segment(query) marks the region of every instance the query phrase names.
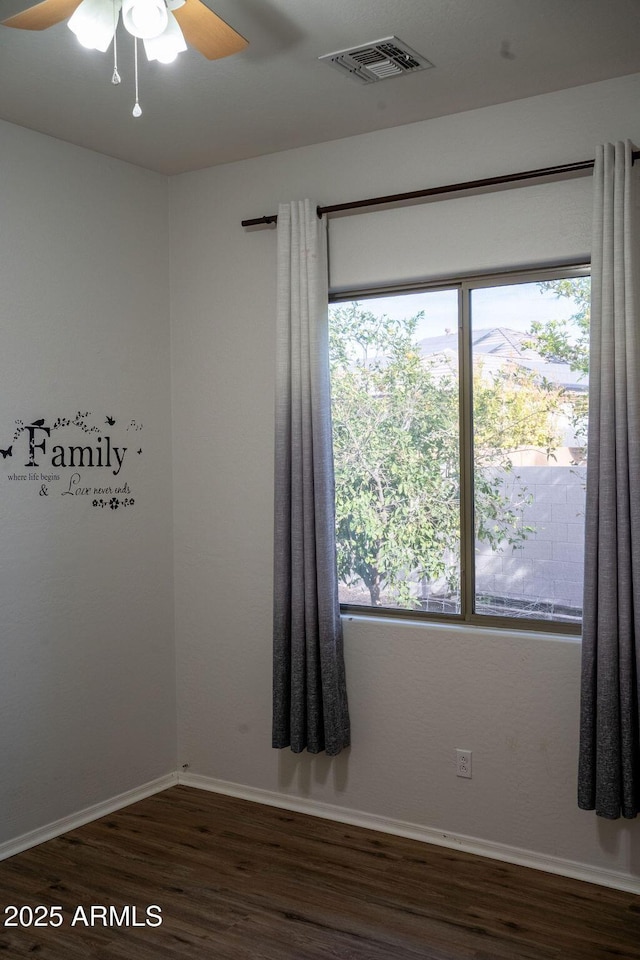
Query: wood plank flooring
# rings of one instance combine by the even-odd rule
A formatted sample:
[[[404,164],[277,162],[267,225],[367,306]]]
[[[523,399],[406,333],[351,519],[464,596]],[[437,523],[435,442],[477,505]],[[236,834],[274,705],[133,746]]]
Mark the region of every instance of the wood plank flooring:
[[[180,786],[171,789],[0,863],[0,957],[48,960],[328,960],[630,960],[640,960],[640,897],[470,855]],[[62,906],[63,923],[57,927],[4,927],[6,906]],[[86,926],[91,906],[115,907],[115,916],[95,916],[96,926]],[[152,903],[161,907],[162,925],[154,926],[158,914],[145,912]],[[29,922],[29,909],[21,917]]]

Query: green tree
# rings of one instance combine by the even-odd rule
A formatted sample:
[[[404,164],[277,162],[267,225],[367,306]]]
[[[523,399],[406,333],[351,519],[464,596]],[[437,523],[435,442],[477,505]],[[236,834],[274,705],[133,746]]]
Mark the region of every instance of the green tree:
[[[553,362],[567,363],[572,371],[582,374],[586,386],[588,382],[589,361],[590,308],[591,279],[587,276],[544,281],[538,284],[541,293],[553,292],[558,299],[568,299],[576,309],[568,318],[555,318],[550,320],[532,323],[528,332],[529,340],[523,345],[534,350],[544,358]],[[588,421],[588,397],[586,393],[563,391],[563,400],[569,408],[572,426],[577,440],[584,445],[583,457],[586,453],[586,445]]]
[[[419,353],[413,336],[422,314],[402,319],[377,316],[353,301],[332,309],[330,339],[336,490],[336,515],[339,577],[351,587],[361,581],[369,591],[372,605],[380,605],[385,590],[402,606],[414,606],[409,581],[445,579],[453,591],[458,587],[460,542],[459,399],[457,371],[441,358],[426,361]],[[476,414],[476,511],[479,517],[477,536],[495,546],[505,542],[516,545],[526,537],[528,529],[517,522],[517,505],[503,491],[504,477],[499,474],[510,469],[509,452],[535,437],[546,444],[553,441],[549,412],[553,404],[552,390],[538,386],[527,372],[514,369],[489,379],[478,367],[475,376]]]
[[[554,459],[554,452],[561,440],[558,427],[558,412],[562,403],[563,391],[547,380],[538,378],[532,372],[513,362],[506,364],[490,376],[485,374],[483,363],[479,357],[474,364],[473,387],[474,432],[474,492],[476,537],[478,541],[487,542],[495,549],[503,545],[518,547],[535,528],[522,523],[522,508],[533,501],[525,485],[514,487],[507,493],[508,476],[513,474],[513,453],[529,449],[544,450],[548,460]]]
[[[541,293],[552,292],[559,298],[570,299],[577,309],[569,319],[555,319],[532,322],[529,332],[530,339],[525,345],[534,349],[542,356],[554,362],[567,363],[572,371],[579,371],[587,376],[589,367],[590,290],[590,277],[583,277],[558,279],[538,283]]]
[[[422,362],[412,339],[420,315],[399,321],[376,315],[351,302],[332,311],[331,352],[334,445],[336,469],[336,511],[339,576],[349,586],[361,580],[369,590],[372,605],[380,605],[382,588],[390,587],[398,592],[401,604],[409,602],[406,576],[414,570],[433,579],[447,574],[446,549],[458,542],[459,475],[458,470],[457,386],[453,374],[446,374],[438,381]]]

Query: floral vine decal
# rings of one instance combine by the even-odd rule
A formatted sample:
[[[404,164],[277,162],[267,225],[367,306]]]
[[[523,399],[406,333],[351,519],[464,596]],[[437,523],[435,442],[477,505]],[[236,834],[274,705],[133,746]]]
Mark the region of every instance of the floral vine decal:
[[[92,504],[95,509],[95,507],[103,509],[107,507],[112,510],[116,510],[120,507],[126,508],[135,504],[135,498],[127,498],[120,500],[114,496],[110,500],[100,499],[94,499]]]

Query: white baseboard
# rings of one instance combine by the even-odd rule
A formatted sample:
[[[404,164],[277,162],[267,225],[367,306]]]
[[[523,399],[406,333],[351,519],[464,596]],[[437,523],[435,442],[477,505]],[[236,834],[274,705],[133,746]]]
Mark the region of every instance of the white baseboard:
[[[0,860],[10,857],[107,815],[177,784],[178,778],[177,773],[171,773],[116,796],[29,832],[7,842],[0,844]]]
[[[258,789],[212,778],[179,771],[178,777],[181,784],[334,821],[463,851],[473,854],[575,879],[637,894],[640,886],[640,878],[626,874],[498,843],[490,842],[459,834],[445,833],[429,827],[392,819],[295,796]]]
[[[0,845],[0,861],[47,841],[171,787],[180,784],[334,821],[463,851],[473,854],[637,894],[640,882],[638,877],[498,843],[494,843],[463,835],[441,832],[436,829],[286,794],[259,789],[182,771],[159,778],[6,842]]]

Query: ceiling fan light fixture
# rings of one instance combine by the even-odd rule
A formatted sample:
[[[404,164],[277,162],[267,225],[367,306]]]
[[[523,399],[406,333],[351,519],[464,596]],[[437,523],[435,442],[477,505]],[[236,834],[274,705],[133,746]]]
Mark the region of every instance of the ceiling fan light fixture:
[[[186,51],[187,47],[183,34],[173,13],[169,9],[167,27],[159,37],[143,40],[148,61],[156,60],[164,64],[169,64],[175,61],[179,53]]]
[[[134,117],[141,117],[142,111],[139,100],[139,39],[144,42],[148,60],[170,65],[189,44],[209,60],[216,60],[240,52],[249,42],[234,30],[201,0],[39,0],[22,12],[2,21],[0,25],[25,30],[44,30],[68,18],[68,26],[84,47],[104,53],[113,46],[113,71],[110,78],[113,85],[120,86],[121,78],[118,66],[118,33],[120,14],[125,28],[133,37],[135,101],[132,112]]]
[[[162,63],[167,64],[174,62],[178,54],[187,50],[187,46],[181,29],[173,14],[169,9],[167,27],[163,33],[158,37],[143,41],[148,61],[156,60]]]
[[[169,11],[164,0],[124,0],[122,10],[123,23],[128,32],[135,37],[145,40],[156,38],[163,34],[167,27]]]
[[[122,0],[82,0],[82,2],[68,21],[68,27],[76,36],[81,45],[88,49],[93,49],[105,52],[112,42],[115,32]]]

